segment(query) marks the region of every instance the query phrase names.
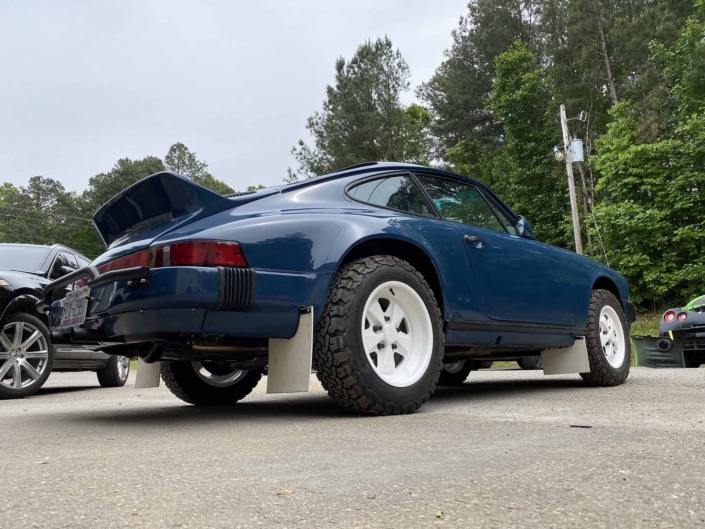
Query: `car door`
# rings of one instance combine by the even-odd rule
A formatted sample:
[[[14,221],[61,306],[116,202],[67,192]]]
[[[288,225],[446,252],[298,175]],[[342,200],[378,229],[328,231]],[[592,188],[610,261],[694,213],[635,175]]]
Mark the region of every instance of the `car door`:
[[[572,261],[567,259],[564,251],[528,238],[519,237],[509,218],[476,186],[449,179],[424,175],[417,175],[418,180],[445,220],[454,224],[465,243],[466,252],[472,268],[485,309],[489,317],[495,320],[531,324],[545,324],[575,326],[575,291],[574,272],[571,268]]]

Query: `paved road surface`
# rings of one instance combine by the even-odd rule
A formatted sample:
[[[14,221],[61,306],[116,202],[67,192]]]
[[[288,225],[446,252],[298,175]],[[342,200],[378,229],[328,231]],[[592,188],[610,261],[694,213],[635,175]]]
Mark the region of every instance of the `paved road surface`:
[[[705,370],[651,370],[636,368],[625,386],[611,389],[586,389],[577,376],[544,377],[539,373],[513,370],[473,373],[461,389],[440,389],[422,411],[408,417],[362,418],[342,413],[314,382],[308,395],[267,396],[261,388],[231,409],[198,409],[179,402],[164,388],[146,390],[98,388],[93,374],[54,374],[40,394],[24,401],[0,401],[0,528],[41,527],[499,527],[689,527],[705,525]],[[591,429],[571,428],[572,424],[589,425]]]

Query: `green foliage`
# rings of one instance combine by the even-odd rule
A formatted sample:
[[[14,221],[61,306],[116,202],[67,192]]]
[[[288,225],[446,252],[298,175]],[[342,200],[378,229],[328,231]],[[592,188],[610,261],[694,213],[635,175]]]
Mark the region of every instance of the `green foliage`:
[[[569,213],[565,181],[552,158],[552,146],[558,143],[558,131],[551,118],[553,108],[550,93],[550,80],[544,76],[534,54],[522,43],[516,42],[504,53],[498,56],[496,62],[496,75],[491,96],[488,101],[488,107],[503,125],[505,145],[503,150],[491,158],[491,163],[484,171],[483,178],[515,211],[528,217],[536,235],[548,243],[564,246],[569,245],[564,224]]]
[[[687,299],[701,293],[705,278],[705,131],[701,85],[705,69],[701,61],[705,53],[705,1],[697,2],[698,11],[688,20],[682,35],[672,47],[659,49],[654,59],[664,65],[665,89],[673,95],[676,110],[671,120],[673,125],[664,137],[652,142],[639,142],[640,121],[644,116],[628,104],[619,104],[612,112],[613,122],[598,143],[598,154],[592,158],[602,177],[597,187],[601,200],[595,211],[611,264],[625,275],[632,286],[633,297],[637,301],[649,300],[658,303]]]
[[[164,165],[166,169],[177,173],[187,177],[199,184],[221,195],[232,193],[233,189],[223,182],[212,176],[208,171],[208,164],[197,159],[196,153],[190,151],[183,143],[177,142],[171,146],[168,152],[164,158]]]
[[[30,178],[27,186],[18,188],[6,182],[0,189],[0,242],[9,242],[33,244],[64,244],[75,249],[90,258],[95,258],[105,250],[102,240],[92,224],[92,214],[115,195],[144,178],[167,169],[177,172],[220,194],[233,193],[232,189],[209,173],[207,163],[200,161],[183,143],[176,143],[169,150],[163,161],[158,157],[149,156],[140,160],[120,159],[110,171],[96,175],[90,179],[88,187],[82,194],[67,192],[61,183],[55,180],[38,176]]]
[[[289,169],[287,181],[295,181],[302,177],[307,178],[331,172],[344,167],[367,161],[392,161],[428,164],[430,145],[427,132],[431,119],[429,113],[419,105],[403,106],[400,102],[400,95],[409,88],[409,69],[400,52],[394,49],[388,37],[374,41],[369,40],[359,47],[350,61],[340,58],[336,62],[335,86],[327,86],[327,95],[321,111],[317,111],[308,119],[307,128],[314,138],[314,147],[309,146],[302,139],[292,151],[299,165],[296,171]]]

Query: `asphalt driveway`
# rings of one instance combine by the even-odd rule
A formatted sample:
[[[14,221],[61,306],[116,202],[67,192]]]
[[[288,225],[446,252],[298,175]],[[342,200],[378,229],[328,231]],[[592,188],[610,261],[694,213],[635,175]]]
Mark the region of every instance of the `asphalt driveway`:
[[[634,368],[626,386],[607,389],[585,388],[577,376],[545,377],[540,373],[509,370],[472,373],[464,386],[454,389],[441,388],[419,413],[404,417],[362,418],[341,412],[314,382],[310,394],[266,396],[263,385],[241,403],[229,409],[198,409],[178,401],[164,388],[144,390],[98,388],[94,373],[54,374],[37,396],[21,401],[0,401],[0,467],[2,471],[0,527],[366,527],[522,527],[553,526],[688,527],[705,525],[705,370],[653,370]]]

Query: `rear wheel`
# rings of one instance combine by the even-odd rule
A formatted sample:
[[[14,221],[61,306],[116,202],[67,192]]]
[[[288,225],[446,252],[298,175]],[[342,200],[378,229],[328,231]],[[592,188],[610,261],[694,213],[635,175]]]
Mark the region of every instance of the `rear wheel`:
[[[11,316],[0,332],[0,399],[17,399],[24,398],[33,394],[41,388],[51,373],[54,359],[54,349],[51,344],[49,330],[40,319],[32,315],[23,313],[18,313]]]
[[[631,359],[631,350],[628,331],[622,307],[614,294],[606,290],[593,290],[588,313],[586,343],[590,368],[590,373],[580,373],[586,383],[595,386],[615,386],[624,383],[629,374]]]
[[[532,356],[524,357],[520,358],[517,362],[520,368],[524,370],[538,370],[542,369],[542,359],[541,355]]]
[[[169,390],[176,396],[187,403],[202,406],[218,406],[234,404],[248,395],[262,378],[263,372],[262,368],[247,370],[238,369],[229,362],[207,362],[162,362],[161,367],[161,376]]]
[[[438,386],[457,386],[463,384],[474,367],[474,361],[463,359],[454,362],[444,363],[438,382]]]
[[[410,413],[420,408],[434,391],[442,367],[443,335],[439,310],[433,293],[421,274],[405,261],[391,256],[374,256],[355,261],[345,266],[336,274],[317,328],[314,355],[318,378],[331,397],[340,405],[356,412],[372,415],[384,415]]]
[[[111,356],[107,364],[103,369],[97,370],[97,377],[99,382],[102,387],[120,387],[124,386],[128,378],[130,370],[130,358],[123,356]]]

